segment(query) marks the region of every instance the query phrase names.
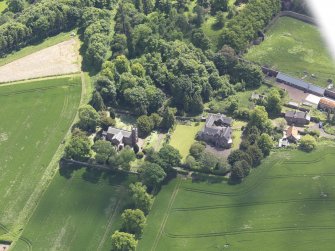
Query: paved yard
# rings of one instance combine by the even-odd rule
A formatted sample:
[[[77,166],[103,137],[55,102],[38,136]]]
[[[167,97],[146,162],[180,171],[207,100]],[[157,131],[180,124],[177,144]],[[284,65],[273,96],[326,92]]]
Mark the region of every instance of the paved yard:
[[[288,93],[289,98],[294,101],[300,103],[300,102],[304,102],[307,97],[310,94],[308,93],[303,92],[305,91],[300,90],[288,85],[281,83],[277,83],[279,82],[275,83],[281,88],[286,90]]]
[[[59,75],[63,75],[73,73],[80,72],[79,53],[79,44],[75,38],[69,40],[50,47],[37,52],[22,58],[0,67],[0,83],[10,82],[29,79],[51,76]]]

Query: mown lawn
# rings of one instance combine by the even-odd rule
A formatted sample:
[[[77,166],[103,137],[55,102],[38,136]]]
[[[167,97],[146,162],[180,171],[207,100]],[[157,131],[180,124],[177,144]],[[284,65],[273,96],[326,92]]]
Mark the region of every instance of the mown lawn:
[[[60,175],[56,176],[41,200],[34,214],[25,228],[22,236],[30,242],[33,250],[39,251],[52,250],[110,250],[111,246],[111,241],[110,237],[113,232],[121,227],[120,214],[128,202],[127,188],[127,184],[132,177],[123,176],[119,174],[115,175],[108,175],[98,172],[92,171],[88,172],[82,169],[69,176],[64,177]],[[24,250],[25,243],[20,240],[13,250],[19,251]]]
[[[156,199],[145,229],[143,238],[139,244],[138,251],[151,250],[248,250],[252,251],[265,250],[277,251],[288,250],[333,250],[335,243],[333,236],[335,231],[335,215],[333,211],[335,201],[332,197],[335,186],[335,173],[333,164],[335,160],[335,149],[333,145],[319,146],[317,151],[308,154],[296,150],[292,151],[277,152],[263,162],[243,183],[235,185],[229,185],[223,181],[211,182],[207,181],[175,180],[162,188]]]
[[[50,177],[52,170],[48,166],[58,147],[62,142],[75,116],[80,101],[81,87],[81,81],[79,76],[71,77],[36,81],[22,84],[16,84],[0,86],[0,175],[0,223],[10,230],[17,229],[18,220],[20,221],[29,213],[25,207],[28,201],[32,203],[36,191],[36,186]]]
[[[270,29],[267,33],[267,37],[264,42],[257,46],[253,46],[245,56],[246,59],[265,65],[299,78],[305,77],[305,81],[313,83],[322,86],[327,86],[327,80],[331,79],[335,80],[335,66],[328,50],[320,35],[319,29],[315,26],[289,17],[281,17]],[[311,77],[314,73],[315,78]]]
[[[191,146],[195,141],[196,134],[203,128],[204,124],[205,123],[199,123],[197,124],[193,123],[190,125],[186,125],[178,124],[175,129],[171,136],[170,143],[170,145],[178,149],[183,159],[184,161],[189,153],[189,150]]]

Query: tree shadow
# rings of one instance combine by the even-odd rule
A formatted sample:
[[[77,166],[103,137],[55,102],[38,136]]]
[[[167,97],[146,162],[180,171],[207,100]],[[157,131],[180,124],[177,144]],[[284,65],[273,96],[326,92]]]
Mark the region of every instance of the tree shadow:
[[[61,159],[59,163],[59,174],[63,177],[67,179],[73,178],[72,177],[73,172],[82,168],[80,165],[71,163],[63,159]]]

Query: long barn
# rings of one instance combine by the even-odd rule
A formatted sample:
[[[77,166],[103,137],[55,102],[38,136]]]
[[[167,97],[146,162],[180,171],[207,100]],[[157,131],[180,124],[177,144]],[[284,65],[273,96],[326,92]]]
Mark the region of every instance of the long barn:
[[[310,93],[314,94],[318,96],[324,96],[325,92],[325,89],[318,86],[316,86],[310,83],[308,83],[300,79],[295,78],[280,72],[279,72],[276,77],[276,79],[278,82],[286,84],[292,86],[296,88],[304,91]]]

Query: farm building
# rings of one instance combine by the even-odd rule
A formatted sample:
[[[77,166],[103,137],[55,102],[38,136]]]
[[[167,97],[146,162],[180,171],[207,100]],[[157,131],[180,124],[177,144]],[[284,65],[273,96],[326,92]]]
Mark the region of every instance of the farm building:
[[[325,98],[321,98],[319,104],[318,103],[318,108],[324,110],[335,110],[335,101]]]
[[[310,123],[310,117],[308,113],[307,112],[299,111],[293,110],[295,111],[289,111],[285,113],[285,118],[288,124],[291,125],[295,125],[302,126],[306,125]]]
[[[276,77],[276,79],[278,82],[286,84],[292,86],[296,88],[304,91],[310,93],[320,96],[324,96],[325,92],[325,89],[306,82],[300,79],[295,78],[285,74],[279,72]]]
[[[221,114],[212,114],[207,118],[205,126],[202,130],[198,135],[199,139],[211,144],[215,145],[216,147],[225,148],[230,148],[232,145],[232,130],[231,125],[233,120],[232,119]]]
[[[103,131],[102,135],[104,139],[105,139],[111,142],[119,148],[125,146],[123,145],[134,146],[138,141],[138,132],[137,128],[133,127],[131,131],[124,130],[112,127],[109,127],[107,131]]]

